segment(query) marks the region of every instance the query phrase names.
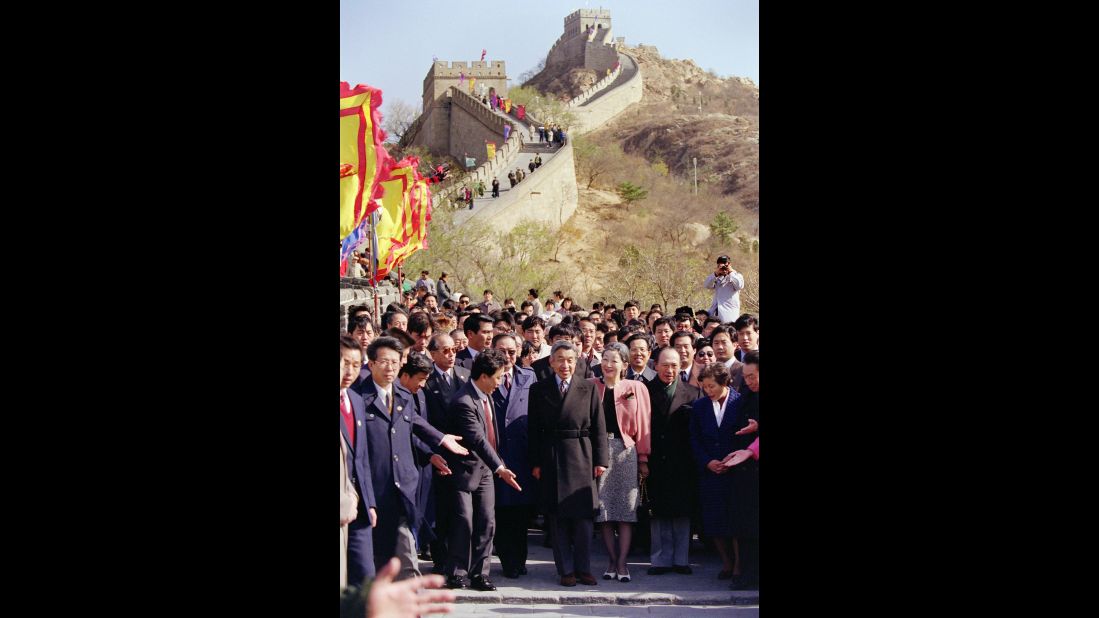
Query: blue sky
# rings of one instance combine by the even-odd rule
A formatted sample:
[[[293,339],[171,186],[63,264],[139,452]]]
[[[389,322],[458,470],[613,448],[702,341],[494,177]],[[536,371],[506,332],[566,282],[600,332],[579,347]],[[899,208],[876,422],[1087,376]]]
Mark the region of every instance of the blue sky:
[[[614,36],[625,36],[628,45],[644,44],[656,46],[664,58],[692,59],[704,70],[712,69],[723,77],[734,76],[749,77],[759,86],[758,45],[759,0],[500,0],[417,0],[413,2],[380,2],[376,0],[340,0],[340,80],[371,85],[383,90],[383,101],[401,98],[419,110],[422,92],[422,82],[436,55],[440,60],[478,60],[482,48],[487,49],[486,60],[505,60],[508,77],[518,83],[517,77],[538,63],[563,31],[563,17],[579,8],[610,9]]]

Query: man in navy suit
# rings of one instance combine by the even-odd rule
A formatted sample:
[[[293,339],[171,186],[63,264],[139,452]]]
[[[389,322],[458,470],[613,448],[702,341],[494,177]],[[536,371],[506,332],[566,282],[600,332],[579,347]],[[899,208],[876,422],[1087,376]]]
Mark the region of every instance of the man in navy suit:
[[[495,498],[493,479],[494,473],[515,490],[521,491],[514,472],[507,468],[497,452],[499,425],[491,395],[501,384],[507,363],[502,354],[491,348],[478,353],[473,363],[470,380],[452,399],[445,418],[447,431],[460,435],[472,453],[464,456],[444,454],[452,471],[451,524],[449,543],[449,559],[446,566],[446,586],[451,589],[468,587],[483,591],[496,590],[489,578],[492,542],[495,530],[494,510]]]
[[[472,314],[466,318],[463,324],[464,333],[468,341],[466,348],[457,354],[456,359],[457,364],[467,370],[471,370],[474,358],[481,352],[490,346],[492,337],[495,333],[494,328],[494,321],[490,316],[483,314]]]
[[[372,483],[367,440],[363,434],[362,426],[365,415],[365,406],[360,396],[349,388],[359,377],[363,351],[357,340],[348,335],[341,335],[341,432],[348,448],[348,474],[359,496],[358,517],[349,524],[347,553],[348,583],[360,586],[364,578],[374,576],[376,571],[373,556],[372,528],[377,520],[376,501]]]
[[[418,549],[422,552],[435,537],[432,529],[435,523],[435,515],[432,478],[435,473],[444,476],[451,473],[444,458],[414,434],[412,438],[417,466],[420,470],[419,484],[416,503],[416,518],[420,523],[413,531],[415,535]],[[426,355],[414,352],[409,354],[408,359],[399,372],[398,378],[400,385],[412,394],[413,410],[417,415],[427,421],[427,406],[424,388],[425,383],[433,368],[430,360]]]
[[[457,350],[456,343],[449,333],[436,333],[428,342],[428,353],[433,361],[433,366],[424,386],[427,409],[427,421],[438,430],[445,426],[444,418],[452,396],[469,381],[469,372],[465,369],[455,365]],[[434,565],[431,572],[442,575],[448,555],[447,540],[449,533],[449,517],[432,517],[433,511],[440,507],[444,509],[449,504],[452,490],[446,479],[438,478],[433,483],[433,501],[425,515],[434,522],[434,538],[429,545]]]
[[[502,418],[496,420],[499,428],[498,452],[508,468],[516,471],[519,484],[527,490],[520,492],[516,491],[498,479],[495,488],[496,500],[495,513],[497,528],[494,541],[504,576],[513,579],[526,574],[528,523],[534,514],[537,495],[537,485],[531,473],[528,450],[527,406],[530,386],[537,380],[532,370],[517,366],[520,339],[518,335],[498,334],[493,338],[493,348],[503,354],[507,362],[503,381],[492,394],[495,410],[501,411]]]
[[[372,377],[352,389],[361,395],[365,410],[361,431],[368,442],[370,465],[374,494],[377,500],[377,524],[373,533],[375,567],[379,569],[395,554],[401,561],[400,579],[419,575],[413,530],[418,524],[416,506],[420,472],[413,453],[413,434],[433,449],[444,448],[453,453],[464,454],[469,452],[457,443],[458,437],[441,433],[415,413],[411,393],[395,382],[400,367],[403,345],[394,337],[378,337],[366,348]]]

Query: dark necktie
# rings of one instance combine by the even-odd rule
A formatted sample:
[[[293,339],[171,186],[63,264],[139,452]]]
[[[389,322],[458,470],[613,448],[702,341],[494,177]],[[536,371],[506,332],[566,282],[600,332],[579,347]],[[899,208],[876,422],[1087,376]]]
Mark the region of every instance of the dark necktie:
[[[486,421],[488,438],[489,443],[492,447],[496,451],[496,440],[492,415],[489,402],[487,399],[481,399],[483,406]]]

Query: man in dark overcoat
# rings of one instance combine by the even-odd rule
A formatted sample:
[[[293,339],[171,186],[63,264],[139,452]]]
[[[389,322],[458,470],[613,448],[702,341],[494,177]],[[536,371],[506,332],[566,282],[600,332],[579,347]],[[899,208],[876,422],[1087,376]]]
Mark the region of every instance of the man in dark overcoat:
[[[688,551],[690,540],[690,519],[696,499],[697,471],[692,456],[689,431],[689,423],[693,402],[703,396],[701,390],[679,380],[679,354],[672,348],[665,348],[658,359],[657,378],[645,384],[649,391],[651,407],[651,450],[648,463],[649,474],[646,480],[650,508],[651,566],[647,573],[659,576],[673,570],[678,573],[690,574]]]
[[[528,407],[529,454],[534,478],[540,481],[540,506],[552,520],[554,561],[563,586],[575,586],[578,580],[586,585],[598,585],[590,570],[590,547],[598,498],[596,480],[609,466],[608,444],[601,404],[595,386],[576,374],[578,350],[571,341],[560,340],[552,346],[550,357],[554,373],[551,379],[538,381],[531,389]]]

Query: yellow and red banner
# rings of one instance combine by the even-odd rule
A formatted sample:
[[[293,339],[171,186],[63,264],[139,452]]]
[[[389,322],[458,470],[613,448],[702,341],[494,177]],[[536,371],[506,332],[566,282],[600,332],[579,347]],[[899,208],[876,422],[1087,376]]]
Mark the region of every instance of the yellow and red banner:
[[[427,223],[431,218],[431,198],[426,181],[421,178],[418,170],[419,160],[415,157],[407,157],[391,168],[387,178],[381,182],[384,191],[376,230],[378,251],[376,280],[380,280],[416,251],[426,247]]]
[[[382,197],[380,179],[385,178],[393,161],[382,145],[385,135],[381,128],[380,107],[382,103],[382,94],[380,90],[363,84],[351,88],[348,82],[340,82],[340,241],[351,234],[368,215],[379,206],[378,200]]]
[[[490,160],[494,158],[496,154],[496,145],[491,142],[486,142],[487,156]]]

